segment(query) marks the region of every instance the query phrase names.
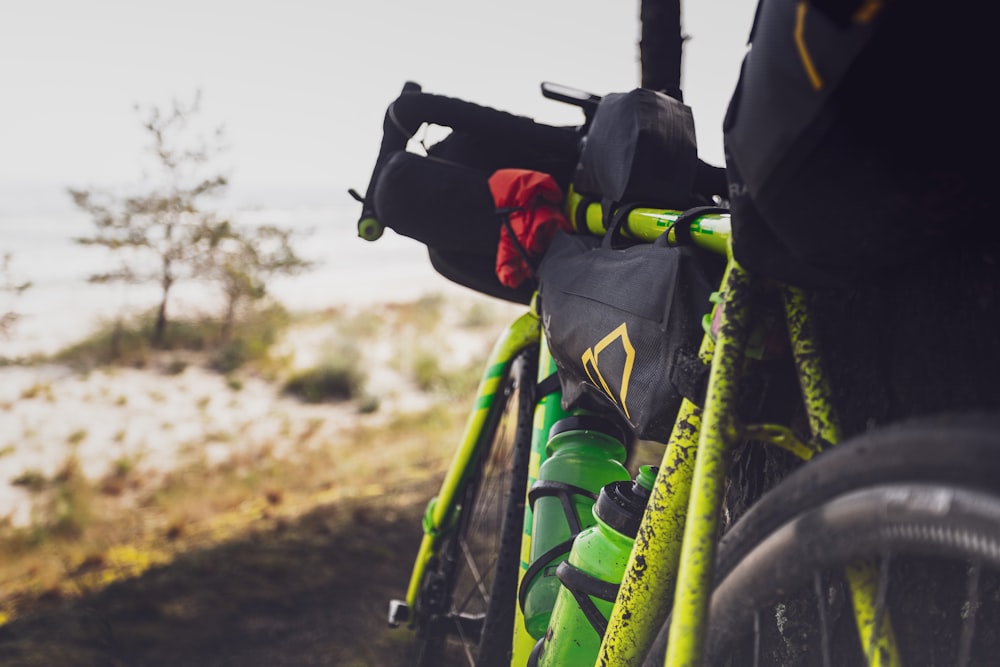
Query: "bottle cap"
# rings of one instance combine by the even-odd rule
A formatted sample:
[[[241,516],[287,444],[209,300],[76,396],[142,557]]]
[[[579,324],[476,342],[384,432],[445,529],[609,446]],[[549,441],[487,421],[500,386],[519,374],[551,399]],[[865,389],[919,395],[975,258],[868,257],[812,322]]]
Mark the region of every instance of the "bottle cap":
[[[614,438],[623,445],[627,442],[626,433],[619,423],[601,416],[590,414],[582,415],[575,415],[561,419],[555,422],[550,429],[549,434],[550,439],[558,434],[575,430],[586,430],[599,432]]]
[[[649,466],[643,466],[646,470],[644,475],[642,468],[634,481],[614,482],[603,487],[594,506],[594,514],[608,526],[620,533],[634,539],[637,533],[655,476],[658,468]],[[645,487],[644,482],[648,482],[649,486]]]

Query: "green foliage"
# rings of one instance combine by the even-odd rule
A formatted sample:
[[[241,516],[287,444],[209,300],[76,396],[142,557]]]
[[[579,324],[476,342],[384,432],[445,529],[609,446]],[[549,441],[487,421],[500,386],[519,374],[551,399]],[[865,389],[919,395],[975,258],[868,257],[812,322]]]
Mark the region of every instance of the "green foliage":
[[[381,403],[379,397],[372,394],[365,394],[358,400],[358,412],[361,414],[373,414],[379,410]]]
[[[374,337],[385,324],[383,316],[376,312],[370,311],[363,311],[348,317],[342,317],[338,319],[337,328],[339,333],[346,338],[352,340],[361,341]]]
[[[292,245],[292,231],[271,225],[263,225],[254,227],[234,225],[228,221],[205,226],[198,241],[207,246],[199,268],[199,274],[219,285],[225,300],[222,330],[224,339],[229,336],[241,308],[267,296],[266,280],[275,275],[295,275],[311,267],[311,263],[299,257]]]
[[[48,479],[38,470],[27,470],[10,482],[15,485],[24,487],[33,493],[42,495],[43,500],[38,507],[40,515],[35,518],[36,540],[41,543],[46,535],[68,538],[75,537],[82,531],[90,517],[91,490],[81,471],[79,463],[75,455],[71,455],[52,479]]]
[[[433,330],[440,322],[442,315],[442,310],[446,300],[442,294],[430,294],[423,296],[411,304],[409,308],[413,322],[418,329],[425,332]]]
[[[443,383],[444,377],[438,357],[434,352],[427,350],[420,350],[414,356],[412,363],[412,374],[417,387],[424,391],[429,391],[438,387]]]
[[[296,373],[285,383],[284,391],[307,402],[316,403],[334,400],[348,400],[357,396],[363,387],[364,376],[354,364],[348,360],[338,361],[331,360],[319,366]]]
[[[482,369],[482,362],[476,362],[463,367],[455,368],[444,368],[437,352],[427,349],[418,349],[413,355],[410,362],[410,369],[411,375],[417,387],[423,391],[440,391],[457,398],[464,396],[474,391],[478,384]]]
[[[494,312],[487,304],[477,301],[469,306],[463,314],[460,324],[463,328],[476,329],[480,329],[492,324],[494,319]]]
[[[86,429],[78,429],[70,434],[67,439],[67,443],[74,446],[79,444],[84,441],[87,437],[88,433]]]
[[[50,512],[50,529],[55,536],[63,538],[76,538],[83,532],[91,516],[91,503],[93,492],[83,475],[77,459],[71,455],[53,481],[55,492]]]
[[[217,351],[213,355],[211,365],[214,369],[224,374],[228,374],[248,364],[260,364],[266,362],[269,350],[290,322],[289,314],[281,307],[276,305],[266,310],[258,312],[240,323],[239,326],[220,339]]]
[[[171,375],[180,375],[187,369],[187,362],[181,359],[172,359],[167,366],[165,370],[166,374]]]
[[[30,400],[38,398],[43,398],[51,401],[53,398],[51,384],[47,383],[36,383],[22,390],[19,398],[26,400]]]
[[[284,391],[307,402],[315,403],[334,400],[346,400],[361,397],[366,380],[365,372],[361,364],[359,351],[353,344],[340,342],[333,345],[326,351],[321,362],[315,366],[295,373],[285,382]]]
[[[46,487],[48,481],[44,475],[39,471],[35,470],[27,470],[11,480],[11,484],[23,487],[33,492],[38,492],[42,490]]]
[[[148,364],[153,354],[152,333],[156,325],[157,312],[150,311],[128,318],[104,323],[91,335],[61,350],[54,355],[55,360],[69,365],[78,370],[86,370],[107,365],[129,366],[141,368]],[[185,350],[200,351],[209,347],[213,339],[218,339],[218,325],[208,320],[169,322],[164,332],[160,347],[167,350]]]
[[[228,338],[223,338],[220,323],[213,319],[177,320],[167,323],[159,350],[199,352],[209,353],[211,367],[224,373],[229,373],[248,364],[266,364],[269,350],[291,321],[288,313],[280,305],[273,305],[247,316],[236,325]],[[148,366],[157,350],[153,347],[151,333],[156,324],[157,315],[154,310],[133,317],[103,324],[90,336],[61,350],[54,355],[54,360],[68,365],[80,371],[111,365],[142,368]],[[169,374],[180,374],[186,367],[186,362],[173,357],[163,368]]]

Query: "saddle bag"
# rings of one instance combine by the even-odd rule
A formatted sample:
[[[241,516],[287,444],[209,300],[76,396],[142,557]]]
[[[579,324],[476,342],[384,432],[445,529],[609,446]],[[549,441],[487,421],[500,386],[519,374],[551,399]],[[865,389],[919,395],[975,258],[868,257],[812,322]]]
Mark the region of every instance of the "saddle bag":
[[[669,247],[664,233],[654,244],[641,244],[619,249],[611,244],[618,227],[615,223],[604,239],[563,233],[557,235],[538,268],[541,311],[546,339],[558,370],[564,409],[613,405],[640,438],[666,442],[683,396],[702,403],[708,369],[697,357],[702,333],[701,318],[710,308],[710,294],[718,285],[722,269],[720,259],[694,247]]]

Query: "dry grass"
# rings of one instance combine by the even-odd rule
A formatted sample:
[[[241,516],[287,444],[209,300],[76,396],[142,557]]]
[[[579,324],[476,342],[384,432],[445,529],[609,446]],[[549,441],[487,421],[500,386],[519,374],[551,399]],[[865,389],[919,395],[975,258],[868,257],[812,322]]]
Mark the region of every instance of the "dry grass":
[[[246,361],[247,348],[226,351],[183,348],[150,352],[139,347],[119,371],[91,365],[112,341],[107,337],[77,348],[76,366],[90,373],[75,390],[84,412],[119,410],[104,426],[70,423],[55,438],[70,454],[58,469],[26,471],[20,489],[30,488],[36,508],[29,527],[0,523],[0,660],[23,655],[11,665],[88,664],[287,664],[383,665],[397,662],[410,633],[384,630],[384,601],[402,595],[420,533],[420,516],[451,459],[467,417],[484,357],[507,316],[502,307],[458,305],[433,295],[412,304],[393,304],[369,311],[333,310],[291,318],[287,338],[266,340],[266,355]],[[257,404],[264,384],[276,397],[289,378],[332,360],[353,362],[357,381],[348,401],[305,406],[287,398]],[[9,395],[10,408],[59,409],[74,380],[44,378],[25,389],[30,396]],[[19,439],[0,443],[2,461],[50,438],[45,423],[29,420],[18,426]],[[95,478],[81,474],[80,458],[102,445],[110,453],[107,470]],[[157,468],[151,460],[164,437],[173,440],[180,464],[172,469]],[[161,380],[129,390],[136,374]],[[141,411],[155,415],[147,428],[134,420]],[[170,416],[183,402],[186,421]],[[231,409],[252,404],[258,406],[248,412]],[[223,375],[203,370],[209,363]]]
[[[0,527],[0,602],[0,620],[7,620],[33,608],[33,600],[45,595],[68,599],[89,593],[123,577],[132,577],[149,567],[170,562],[179,555],[241,534],[262,518],[293,517],[320,505],[371,495],[384,496],[393,489],[439,476],[459,435],[465,405],[438,406],[420,414],[400,415],[381,426],[356,427],[342,442],[321,442],[303,449],[295,459],[273,458],[267,448],[211,466],[203,462],[172,472],[154,485],[143,479],[134,461],[122,460],[102,479],[92,482],[81,477],[76,459],[70,459],[51,480],[37,474],[23,481],[47,497],[30,528]],[[127,497],[131,511],[123,511],[122,497]],[[308,429],[298,436],[304,441],[311,439]]]
[[[116,581],[174,561],[183,554],[242,535],[262,519],[287,521],[317,507],[369,496],[391,500],[393,490],[431,483],[446,469],[472,399],[468,365],[455,370],[435,363],[427,383],[440,394],[414,410],[382,409],[387,396],[384,388],[364,394],[359,376],[343,397],[355,400],[354,414],[371,414],[345,429],[331,431],[321,416],[293,419],[277,411],[256,416],[276,424],[271,441],[250,440],[246,430],[250,423],[210,427],[216,408],[240,403],[240,386],[247,373],[228,376],[230,394],[190,392],[192,408],[206,424],[202,437],[177,444],[187,463],[166,472],[149,469],[141,452],[124,453],[113,459],[106,473],[93,480],[82,474],[76,449],[99,441],[98,431],[71,425],[63,439],[70,454],[55,473],[27,469],[15,482],[32,493],[34,508],[30,526],[0,523],[0,625],[36,608],[45,599],[73,600],[91,594]],[[445,303],[438,297],[429,297],[413,304],[398,304],[377,312],[316,314],[298,319],[296,325],[334,323],[332,337],[320,346],[327,358],[355,359],[355,375],[372,370],[358,362],[360,343],[379,336],[400,346],[440,334]],[[161,411],[177,396],[175,390],[149,389],[136,394],[105,386],[87,390],[83,401],[130,412],[148,404]],[[143,363],[167,382],[183,382],[189,367],[203,365],[218,352],[163,358],[142,350]],[[59,355],[80,368],[96,358],[89,353],[109,343],[99,335]],[[59,400],[62,390],[47,381],[30,386],[16,401]],[[104,435],[109,445],[121,445],[141,435],[123,424]],[[254,443],[217,462],[207,454],[212,445]],[[293,354],[278,348],[273,352],[287,368],[274,370],[275,380],[290,377]],[[466,326],[483,327],[489,311],[473,309],[462,316]],[[181,426],[166,417],[153,435],[160,437]],[[44,436],[26,430],[16,446],[29,446]],[[3,449],[8,457],[16,451],[13,443]]]

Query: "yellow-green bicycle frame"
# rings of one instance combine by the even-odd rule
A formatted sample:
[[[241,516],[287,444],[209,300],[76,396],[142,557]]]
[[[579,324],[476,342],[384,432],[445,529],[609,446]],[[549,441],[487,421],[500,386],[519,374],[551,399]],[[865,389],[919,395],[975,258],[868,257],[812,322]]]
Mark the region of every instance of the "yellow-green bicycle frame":
[[[731,257],[729,215],[714,213],[701,216],[690,225],[691,238],[699,246],[727,257],[727,268],[714,312],[707,319],[700,355],[711,368],[704,409],[684,400],[676,419],[596,663],[599,667],[632,667],[641,664],[653,640],[669,614],[671,619],[665,667],[700,666],[708,619],[718,525],[729,454],[737,443],[748,438],[782,447],[805,460],[839,441],[840,435],[827,383],[820,363],[807,305],[801,291],[783,286],[784,316],[811,431],[809,439],[803,442],[786,427],[774,424],[739,424],[734,403],[757,324],[756,297],[763,287]],[[438,496],[430,504],[424,520],[424,536],[411,577],[407,598],[409,608],[419,614],[419,589],[429,563],[455,518],[456,498],[469,465],[475,458],[497,387],[513,357],[542,338],[538,316],[534,308],[508,328],[495,345],[477,393],[476,405]],[[870,646],[870,665],[899,665],[899,659],[888,616],[884,614],[876,629],[875,588],[871,564],[858,564],[847,571],[862,646]],[[671,228],[681,213],[673,210],[640,208],[630,212],[622,233],[640,241],[652,241]],[[531,469],[536,471],[543,455],[545,411],[559,413],[557,405],[538,407]],[[591,204],[582,216],[569,215],[587,227],[578,231],[602,235],[605,231],[599,204]],[[532,644],[516,623],[512,666],[525,666]],[[566,207],[573,213],[583,200],[571,190]],[[543,352],[539,373],[551,369]],[[522,554],[527,554],[531,531],[525,533]]]

